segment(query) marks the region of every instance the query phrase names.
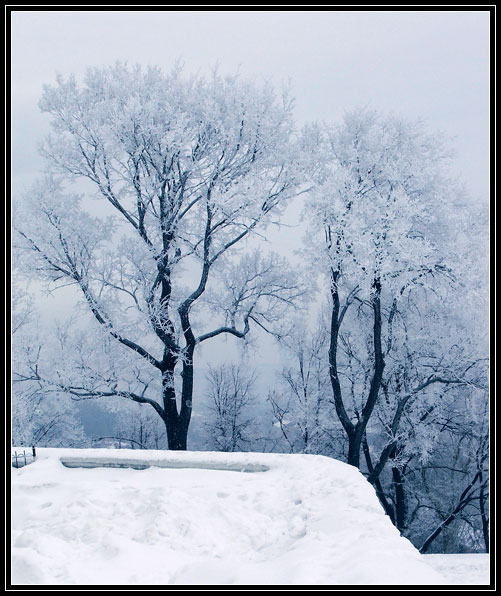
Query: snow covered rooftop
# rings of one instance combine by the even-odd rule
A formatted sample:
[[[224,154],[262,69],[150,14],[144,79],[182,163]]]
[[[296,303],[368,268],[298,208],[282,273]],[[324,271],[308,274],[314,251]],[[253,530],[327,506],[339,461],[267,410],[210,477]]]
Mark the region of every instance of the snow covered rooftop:
[[[13,584],[100,585],[340,585],[401,585],[450,584],[406,539],[401,537],[384,513],[370,484],[355,467],[322,456],[243,453],[175,452],[92,449],[39,449],[35,464],[12,470],[12,580]]]

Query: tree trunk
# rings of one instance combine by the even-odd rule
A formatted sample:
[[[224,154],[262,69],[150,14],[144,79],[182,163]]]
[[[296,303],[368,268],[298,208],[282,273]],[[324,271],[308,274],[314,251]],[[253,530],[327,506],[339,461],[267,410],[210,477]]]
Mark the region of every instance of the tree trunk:
[[[348,438],[349,445],[348,446],[348,452],[347,463],[356,467],[360,469],[360,451],[362,442],[359,433],[355,432],[349,435]]]
[[[175,386],[174,382],[175,370],[177,359],[171,355],[167,349],[164,357],[164,369],[162,375],[163,398],[164,410],[163,420],[166,430],[169,450],[187,450],[187,439],[192,410],[193,382],[193,357],[195,345],[194,341],[187,349],[183,359],[182,382],[181,405],[180,409],[178,410]]]
[[[398,530],[402,533],[405,529],[406,507],[406,502],[405,493],[403,485],[403,476],[401,470],[396,467],[392,467],[392,474],[395,493],[395,524]]]
[[[184,449],[186,449],[186,438],[191,419],[194,382],[194,368],[193,359],[195,346],[194,342],[188,346],[186,355],[183,363],[181,405],[179,419],[181,429],[185,436],[184,441]]]
[[[354,434],[355,428],[346,411],[343,400],[341,387],[338,374],[337,355],[337,346],[341,322],[340,317],[340,301],[337,283],[339,272],[333,271],[331,275],[331,294],[332,302],[329,351],[329,374],[333,393],[335,409],[338,417],[348,437],[351,453],[348,457],[348,464],[354,457],[354,451],[352,448],[352,438]]]
[[[188,427],[182,423],[182,419],[178,416],[174,419],[164,420],[167,434],[169,450],[183,451],[187,450],[187,443]]]
[[[371,481],[376,491],[377,496],[385,511],[385,512],[390,518],[393,524],[395,524],[395,512],[393,506],[388,500],[383,490],[379,476],[375,476],[374,480]],[[369,474],[369,478],[372,474],[374,469],[366,436],[364,432],[362,443],[362,446]]]
[[[483,484],[480,489],[479,498],[479,505],[481,517],[482,525],[482,529],[486,553],[489,553],[489,527],[488,514],[486,508],[486,499],[485,492]]]
[[[187,423],[186,418],[178,413],[176,394],[174,383],[174,374],[175,362],[173,358],[167,364],[162,376],[164,414],[163,419],[167,433],[168,447],[171,450],[187,450],[187,438],[189,423],[189,418]]]
[[[352,423],[344,406],[341,387],[338,374],[337,355],[337,347],[341,323],[343,316],[340,312],[340,301],[337,283],[339,275],[339,271],[331,271],[331,295],[332,301],[329,354],[329,370],[336,412],[348,438],[348,454],[347,463],[360,469],[360,451],[364,434],[376,404],[382,380],[385,364],[381,341],[382,322],[381,313],[381,285],[379,279],[375,279],[373,285],[372,307],[374,316],[373,333],[374,357],[374,371],[367,400],[362,410],[361,415],[356,425]]]
[[[374,356],[374,370],[367,400],[362,410],[360,418],[352,431],[348,433],[349,444],[348,459],[348,463],[360,468],[360,450],[362,443],[362,439],[376,404],[382,382],[383,373],[385,365],[381,342],[381,336],[382,326],[380,296],[381,292],[381,287],[378,279],[374,281],[374,294],[372,300],[372,305],[374,317],[373,334]]]

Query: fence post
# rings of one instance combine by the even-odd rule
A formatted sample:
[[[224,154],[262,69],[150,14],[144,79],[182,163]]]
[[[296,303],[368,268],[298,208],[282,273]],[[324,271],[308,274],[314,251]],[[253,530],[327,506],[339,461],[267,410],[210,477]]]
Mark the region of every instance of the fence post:
[[[15,450],[15,458],[16,464],[16,468],[18,468],[18,462],[17,453]]]
[[[26,455],[25,450],[23,450],[24,459],[24,463],[26,466],[27,462],[26,459]]]
[[[32,453],[34,459],[36,456],[35,446],[32,446]]]

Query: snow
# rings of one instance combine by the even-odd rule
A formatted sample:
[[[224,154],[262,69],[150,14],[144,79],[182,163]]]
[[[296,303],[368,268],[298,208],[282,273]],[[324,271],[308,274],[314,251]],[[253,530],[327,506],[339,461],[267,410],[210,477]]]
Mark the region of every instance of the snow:
[[[425,556],[427,563],[431,564],[433,568],[449,579],[449,584],[460,585],[466,584],[473,585],[489,585],[489,567],[490,559],[489,554],[429,554]]]
[[[420,555],[407,539],[400,536],[381,508],[374,491],[356,468],[329,458],[310,455],[112,450],[39,449],[36,463],[12,471],[12,584],[65,585],[350,585],[403,585],[450,584],[451,568],[438,559]],[[87,468],[71,467],[82,463],[101,467]],[[123,468],[132,464],[146,469]]]

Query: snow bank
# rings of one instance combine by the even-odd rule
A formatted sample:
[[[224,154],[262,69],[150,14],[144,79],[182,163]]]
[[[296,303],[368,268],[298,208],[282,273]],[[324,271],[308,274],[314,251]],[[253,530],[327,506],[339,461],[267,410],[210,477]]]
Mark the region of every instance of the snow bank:
[[[448,580],[431,566],[406,539],[402,538],[382,510],[373,489],[356,468],[322,456],[241,453],[167,452],[162,451],[39,449],[36,463],[13,471],[12,528],[12,580],[14,584],[99,585],[195,585],[200,584],[275,585],[407,585],[448,584]],[[132,464],[146,469],[115,468],[110,466]],[[79,463],[106,466],[88,468],[70,467]]]

